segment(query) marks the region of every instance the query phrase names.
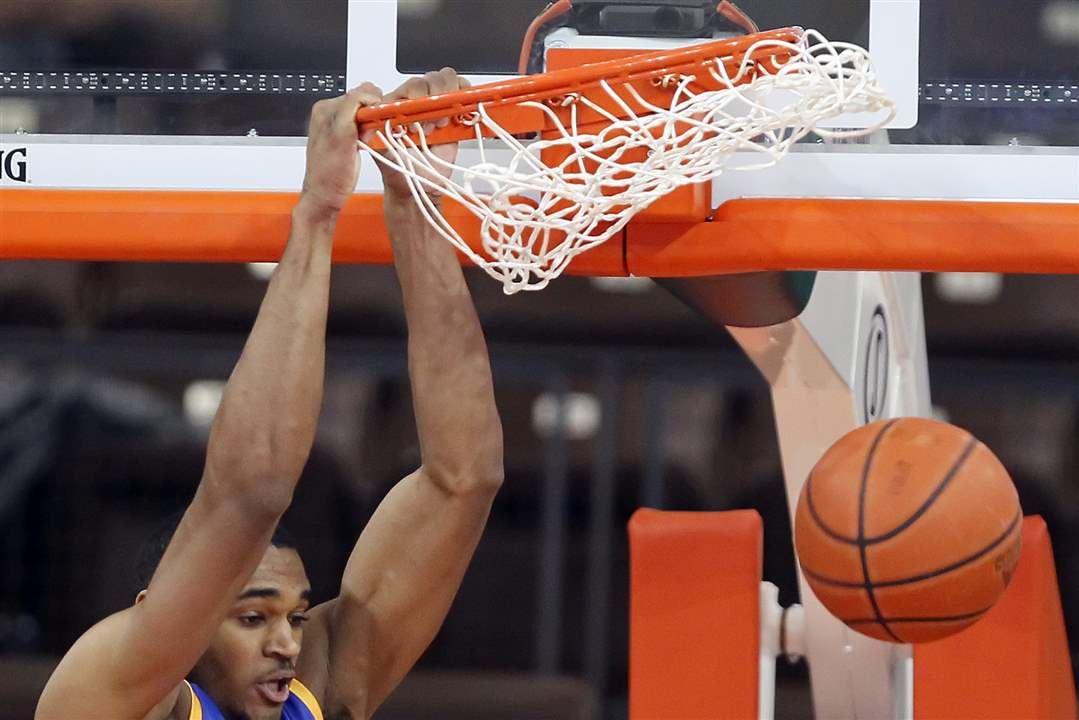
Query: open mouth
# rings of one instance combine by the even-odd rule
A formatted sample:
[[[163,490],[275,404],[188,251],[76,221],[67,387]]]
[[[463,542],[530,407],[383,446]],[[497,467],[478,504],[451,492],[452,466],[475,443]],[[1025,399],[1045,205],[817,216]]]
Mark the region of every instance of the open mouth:
[[[259,683],[255,686],[258,692],[268,703],[278,705],[283,704],[288,700],[289,694],[289,679],[280,679]]]

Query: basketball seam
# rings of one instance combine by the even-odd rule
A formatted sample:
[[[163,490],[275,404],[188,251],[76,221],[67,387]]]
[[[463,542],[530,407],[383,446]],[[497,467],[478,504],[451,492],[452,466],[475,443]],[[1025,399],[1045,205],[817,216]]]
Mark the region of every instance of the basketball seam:
[[[825,535],[841,543],[853,545],[857,544],[856,539],[850,538],[840,534],[826,525],[818,513],[814,502],[812,489],[814,476],[814,472],[811,471],[806,484],[806,494],[807,506],[811,516],[815,523]]]
[[[970,437],[967,445],[945,476],[923,504],[909,517],[896,527],[882,535],[865,538],[861,541],[868,545],[874,545],[889,540],[907,528],[927,512],[932,505],[940,496],[979,443],[976,438]],[[857,546],[861,544],[858,538],[852,538],[842,535],[826,525],[818,513],[813,499],[812,490],[813,475],[812,471],[807,479],[806,492],[807,505],[811,516],[821,531],[830,538],[844,544]]]
[[[892,420],[886,424],[875,437],[864,462],[860,486],[858,504],[858,549],[865,583],[864,588],[870,602],[874,615],[882,628],[897,642],[903,642],[901,638],[895,633],[885,620],[876,598],[868,564],[867,547],[865,540],[865,506],[868,484],[868,480],[873,460],[885,434],[896,424],[897,420]]]
[[[905,578],[874,583],[873,588],[885,588],[913,584],[937,577],[960,569],[964,566],[979,559],[990,552],[1005,541],[1015,530],[1022,518],[1021,510],[1016,513],[1009,525],[1003,533],[977,552],[950,565]],[[866,584],[829,578],[811,570],[802,565],[803,574],[815,582],[836,587],[856,589],[866,589]]]
[[[919,623],[942,622],[958,622],[977,618],[983,615],[993,608],[990,606],[974,612],[947,616],[931,617],[925,616],[903,617],[888,617],[884,619],[890,623]],[[876,624],[878,621],[874,618],[841,618],[842,622],[849,625],[853,625]]]
[[[936,500],[940,497],[977,446],[979,444],[977,439],[971,436],[966,446],[942,480],[920,507],[909,517],[894,529],[882,535],[866,539],[867,544],[876,544],[891,539],[909,527],[927,512]]]

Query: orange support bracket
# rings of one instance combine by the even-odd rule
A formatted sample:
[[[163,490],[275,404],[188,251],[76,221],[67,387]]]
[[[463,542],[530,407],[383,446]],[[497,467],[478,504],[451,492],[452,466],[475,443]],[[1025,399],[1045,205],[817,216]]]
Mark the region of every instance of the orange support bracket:
[[[291,227],[291,211],[298,198],[298,193],[268,192],[0,189],[0,259],[41,259],[140,262],[250,262],[279,260]],[[341,263],[392,264],[392,252],[383,217],[381,193],[355,194],[340,215],[333,261]],[[568,270],[571,275],[625,275],[622,238],[616,239],[576,259]],[[480,221],[461,206],[448,200],[442,209],[446,218],[480,252]]]
[[[283,252],[291,226],[291,212],[298,198],[298,193],[270,192],[167,191],[0,189],[0,259],[54,259],[111,261],[198,262],[239,262],[276,261]],[[341,216],[334,256],[335,261],[380,264],[393,262],[381,211],[381,195],[355,195]]]
[[[1012,581],[997,605],[985,617],[956,636],[914,647],[914,720],[1077,720],[1076,688],[1073,677],[1050,538],[1044,521],[1039,517],[1029,517],[1024,520],[1022,556]]]
[[[630,274],[651,277],[682,277],[771,270],[860,270],[1079,274],[1079,204],[1057,203],[784,198],[731,200],[718,207],[707,223],[630,223],[626,235],[626,265]]]
[[[644,509],[637,511],[629,522],[630,558],[630,615],[629,720],[722,718],[726,720],[753,719],[759,717],[760,597],[763,556],[763,530],[761,518],[755,511],[709,512],[666,512]]]
[[[567,270],[574,275],[701,276],[769,270],[863,270],[954,271],[1079,274],[1079,204],[991,203],[940,201],[795,199],[731,200],[717,209],[709,220],[689,223],[664,221],[700,206],[699,198],[683,207],[682,197],[658,205],[650,217],[638,219],[605,244],[575,258]],[[278,260],[287,240],[296,193],[256,192],[0,189],[0,259],[229,262]],[[335,251],[336,262],[382,264],[393,261],[382,213],[382,195],[368,192],[354,196],[341,215]],[[445,202],[444,216],[478,250],[480,221],[456,203]]]

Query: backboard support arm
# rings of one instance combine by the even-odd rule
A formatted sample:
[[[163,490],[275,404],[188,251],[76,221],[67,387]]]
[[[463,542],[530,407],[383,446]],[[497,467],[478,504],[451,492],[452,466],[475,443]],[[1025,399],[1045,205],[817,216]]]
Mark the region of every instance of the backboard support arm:
[[[858,426],[886,417],[926,416],[931,412],[919,274],[913,273],[819,272],[811,298],[801,315],[766,327],[733,327],[731,315],[711,318],[728,329],[771,386],[789,507],[792,514],[805,477],[822,453],[839,437]],[[833,719],[874,717],[907,720],[913,717],[913,662],[910,647],[879,642],[852,631],[826,611],[799,574],[799,582],[806,620],[805,641],[817,717]],[[725,278],[685,278],[662,283],[681,297],[708,297],[709,285],[731,282]],[[709,315],[708,303],[691,302],[699,310]]]

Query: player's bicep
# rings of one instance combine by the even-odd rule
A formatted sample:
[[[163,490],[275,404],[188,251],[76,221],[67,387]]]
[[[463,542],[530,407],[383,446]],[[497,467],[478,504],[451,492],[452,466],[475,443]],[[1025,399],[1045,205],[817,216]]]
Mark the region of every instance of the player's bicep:
[[[271,513],[261,515],[249,504],[229,498],[213,499],[201,487],[177,528],[153,576],[143,601],[134,608],[128,631],[120,640],[120,652],[141,657],[141,674],[155,676],[166,674],[181,680],[202,654],[239,593],[264,555],[277,520]]]
[[[332,647],[331,658],[332,687],[355,687],[362,680],[364,708],[369,714],[386,698],[427,648],[445,619],[483,530],[493,497],[492,490],[479,487],[460,492],[447,492],[419,471],[398,483],[385,498],[361,536],[349,560],[331,619]]]
[[[259,563],[269,543],[277,518],[273,513],[259,511],[257,504],[213,490],[213,482],[205,479],[180,522],[154,574],[143,601],[121,614],[126,620],[109,632],[112,684],[142,699],[152,707],[183,680],[204,652],[240,591]]]
[[[50,678],[39,700],[34,720],[57,720],[73,718],[147,718],[151,720],[170,717],[179,699],[181,685],[175,682],[170,688],[125,687],[121,680],[126,676],[124,665],[137,663],[139,659],[125,657],[116,651],[131,625],[135,608],[129,608],[103,620],[86,632],[65,655]]]
[[[43,701],[43,709],[79,702],[82,713],[70,711],[66,717],[145,717],[174,692],[203,653],[250,575],[254,572],[267,547],[279,514],[257,501],[231,492],[208,471],[169,543],[142,602],[106,619],[85,634],[66,656],[49,684],[51,689]],[[41,717],[65,717],[63,712]],[[113,707],[111,716],[102,710]]]

